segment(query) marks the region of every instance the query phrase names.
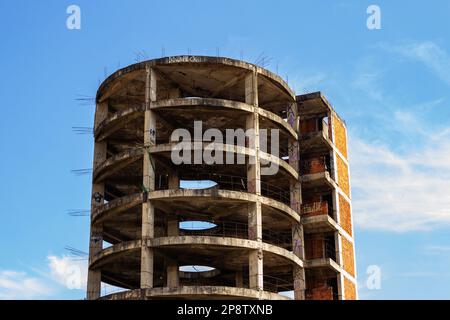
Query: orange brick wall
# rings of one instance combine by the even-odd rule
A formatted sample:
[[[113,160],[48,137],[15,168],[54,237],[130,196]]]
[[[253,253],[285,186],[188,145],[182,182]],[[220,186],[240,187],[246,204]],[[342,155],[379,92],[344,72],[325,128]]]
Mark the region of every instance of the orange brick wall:
[[[350,197],[349,177],[348,171],[348,167],[344,162],[339,155],[336,155],[337,167],[338,180],[338,184],[346,195]]]
[[[343,228],[349,235],[353,236],[352,233],[351,212],[350,205],[347,201],[343,196],[339,194],[339,208],[340,220],[340,224]]]
[[[346,129],[342,121],[334,114],[333,115],[332,122],[334,134],[334,142],[337,148],[342,154],[346,159],[348,157],[347,152],[347,144],[346,133]]]
[[[319,202],[314,202],[304,203],[302,206],[302,211],[301,213],[305,216],[328,215],[328,203],[324,201],[317,201]]]
[[[327,286],[321,286],[323,287],[314,288],[306,291],[306,300],[333,300],[333,294],[332,287]]]
[[[310,119],[300,120],[300,133],[303,134],[309,133],[312,132],[317,131],[316,122],[317,124],[317,120],[316,118],[312,118]]]
[[[324,254],[324,239],[323,234],[311,234],[305,236],[305,258],[309,260],[310,259],[312,259],[323,258]]]
[[[305,174],[311,174],[320,173],[325,171],[325,163],[323,158],[313,158],[311,159],[305,159],[302,168],[304,172],[301,173]]]
[[[344,270],[346,270],[350,275],[355,276],[354,263],[354,251],[353,244],[346,239],[345,237],[341,237],[342,245],[342,257]]]
[[[344,277],[344,288],[345,300],[356,300],[356,287],[353,282]]]

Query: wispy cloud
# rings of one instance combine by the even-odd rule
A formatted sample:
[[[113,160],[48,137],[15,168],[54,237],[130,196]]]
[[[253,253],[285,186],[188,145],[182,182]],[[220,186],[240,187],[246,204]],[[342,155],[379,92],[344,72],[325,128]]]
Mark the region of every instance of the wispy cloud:
[[[26,273],[9,270],[0,270],[0,300],[23,299],[36,299],[50,297],[54,292],[53,288],[41,279],[30,276]]]
[[[432,254],[437,254],[441,255],[442,254],[446,254],[450,256],[450,246],[436,245],[429,245],[424,247],[424,251],[427,253]]]
[[[390,52],[397,53],[407,58],[422,62],[427,67],[441,79],[449,85],[450,85],[450,55],[436,43],[432,41],[425,41],[421,42],[404,42],[400,44],[394,44],[384,43],[380,44],[380,48]]]
[[[359,91],[363,94],[372,99],[379,102],[383,100],[385,97],[382,86],[382,78],[385,72],[381,66],[376,65],[372,57],[367,57],[359,61],[355,66],[355,75],[353,79],[350,84],[353,89]]]
[[[87,278],[87,260],[65,255],[60,256],[54,255],[50,255],[46,257],[46,268],[42,270],[41,269],[31,268],[34,274],[30,276],[27,272],[11,270],[0,270],[0,300],[11,299],[51,299],[56,298],[60,299],[64,298],[64,294],[74,290],[79,293],[79,297],[83,299],[86,288]],[[102,295],[108,294],[124,290],[124,289],[102,283]]]
[[[369,142],[356,137],[351,137],[351,155],[352,181],[354,200],[355,222],[358,227],[365,229],[379,229],[400,232],[423,230],[428,230],[445,225],[450,225],[450,198],[447,193],[450,188],[450,135],[446,134],[445,138],[437,140],[429,139],[428,144],[416,150],[402,153],[394,151],[391,147],[375,142]]]

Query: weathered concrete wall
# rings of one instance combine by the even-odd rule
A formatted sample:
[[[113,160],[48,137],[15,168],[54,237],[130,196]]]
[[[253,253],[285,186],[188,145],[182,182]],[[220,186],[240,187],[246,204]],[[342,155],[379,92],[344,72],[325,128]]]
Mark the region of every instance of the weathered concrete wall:
[[[352,225],[351,210],[350,205],[345,198],[341,195],[339,195],[339,208],[340,220],[340,224],[347,233],[352,236]]]

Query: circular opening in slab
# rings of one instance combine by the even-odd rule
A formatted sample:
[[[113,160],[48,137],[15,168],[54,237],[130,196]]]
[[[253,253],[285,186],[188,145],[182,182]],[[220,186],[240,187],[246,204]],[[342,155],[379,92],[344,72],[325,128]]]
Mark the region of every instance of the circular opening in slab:
[[[180,183],[180,187],[183,189],[206,189],[211,188],[217,186],[217,184],[215,181],[209,180],[181,180]]]
[[[209,230],[214,228],[218,226],[217,225],[211,222],[205,221],[183,221],[179,223],[179,230],[196,231]]]
[[[185,265],[179,267],[179,271],[186,272],[196,272],[194,273],[209,272],[215,270],[216,268],[208,266],[198,265]]]

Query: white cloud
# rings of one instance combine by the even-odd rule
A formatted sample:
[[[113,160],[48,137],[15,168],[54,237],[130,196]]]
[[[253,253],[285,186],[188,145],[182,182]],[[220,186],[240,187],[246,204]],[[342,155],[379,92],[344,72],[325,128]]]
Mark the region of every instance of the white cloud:
[[[53,289],[45,282],[42,279],[31,277],[24,272],[20,272],[9,270],[0,270],[0,300],[21,299],[36,299],[49,297],[53,293]]]
[[[50,278],[56,282],[67,290],[80,290],[85,291],[87,284],[88,266],[87,259],[85,259],[69,256],[57,256],[51,255],[47,257],[50,273]],[[122,288],[103,283],[101,285],[101,294],[105,295],[126,290]]]
[[[53,280],[69,289],[86,289],[87,269],[87,260],[83,259],[75,258],[67,256],[58,257],[58,256],[51,255],[47,257],[48,265],[50,269],[50,274]]]
[[[423,230],[428,230],[445,225],[450,225],[450,198],[448,194],[450,187],[450,141],[447,129],[439,134],[441,139],[429,139],[426,145],[416,150],[405,153],[396,152],[387,146],[375,142],[371,143],[355,137],[350,140],[353,201],[355,223],[359,228],[368,229],[379,229],[400,232]]]
[[[388,44],[384,43],[380,45],[381,48],[391,52],[397,53],[405,57],[416,60],[421,62],[435,73],[440,78],[450,86],[450,57],[448,53],[438,45],[431,41],[425,41],[423,42],[407,42],[396,45]]]

